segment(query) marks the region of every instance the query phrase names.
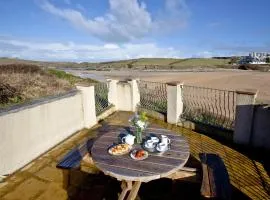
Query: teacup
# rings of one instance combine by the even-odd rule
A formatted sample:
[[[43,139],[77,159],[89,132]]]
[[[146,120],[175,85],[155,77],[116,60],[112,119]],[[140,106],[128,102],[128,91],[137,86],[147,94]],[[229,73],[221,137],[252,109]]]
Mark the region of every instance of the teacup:
[[[148,148],[154,148],[155,144],[152,140],[148,140],[145,142],[145,146]]]
[[[162,152],[166,150],[167,150],[168,145],[164,143],[158,143],[157,148],[158,151],[162,151]]]
[[[150,138],[154,143],[158,143],[159,142],[159,138],[154,136],[151,136]]]
[[[166,145],[170,144],[171,141],[170,140],[167,136],[163,135],[161,135],[161,143],[164,143]]]

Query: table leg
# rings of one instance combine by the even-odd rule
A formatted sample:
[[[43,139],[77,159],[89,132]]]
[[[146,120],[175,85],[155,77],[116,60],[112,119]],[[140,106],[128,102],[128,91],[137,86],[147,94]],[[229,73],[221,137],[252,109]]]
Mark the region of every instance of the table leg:
[[[122,181],[121,187],[122,189],[122,191],[118,199],[119,200],[124,200],[125,197],[128,191],[130,191],[132,188],[132,182],[130,181]]]
[[[136,197],[140,188],[141,184],[142,183],[138,181],[134,181],[136,182],[134,183],[127,199],[128,200],[134,200]]]

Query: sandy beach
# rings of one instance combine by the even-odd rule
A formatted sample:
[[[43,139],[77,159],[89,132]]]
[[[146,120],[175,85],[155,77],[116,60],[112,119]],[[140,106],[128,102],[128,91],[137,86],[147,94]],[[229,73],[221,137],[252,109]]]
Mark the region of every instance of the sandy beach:
[[[133,71],[79,71],[86,77],[89,75],[90,78],[97,77],[97,79],[104,79],[109,78],[122,80],[128,78],[137,78],[143,80],[157,82],[170,82],[175,81],[184,82],[184,84],[198,86],[208,87],[220,89],[233,90],[249,89],[258,90],[258,100],[270,101],[270,72],[247,71],[239,70],[226,70],[218,71],[198,72],[194,72],[164,71]]]

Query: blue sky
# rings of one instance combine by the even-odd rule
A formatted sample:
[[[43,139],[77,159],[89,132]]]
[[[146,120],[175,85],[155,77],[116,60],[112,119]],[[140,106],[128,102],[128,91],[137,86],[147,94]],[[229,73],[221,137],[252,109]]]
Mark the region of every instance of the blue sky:
[[[142,57],[173,57],[177,58],[245,55],[252,51],[270,51],[270,10],[270,0],[144,0],[0,0],[0,57],[16,57],[26,59],[57,61],[96,61],[126,59]]]

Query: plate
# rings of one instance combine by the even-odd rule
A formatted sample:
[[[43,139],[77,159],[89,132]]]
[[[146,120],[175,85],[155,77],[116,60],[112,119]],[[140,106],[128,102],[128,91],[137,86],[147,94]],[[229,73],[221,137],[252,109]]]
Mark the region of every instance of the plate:
[[[148,152],[144,150],[140,149],[136,150],[134,150],[130,153],[130,157],[135,160],[143,160],[147,158],[148,156]],[[143,151],[144,155],[145,156],[139,157],[134,156],[136,155],[137,151]]]
[[[119,144],[115,145],[111,147],[108,149],[108,153],[112,155],[124,155],[130,152],[130,151],[132,147],[133,146],[126,144]]]

